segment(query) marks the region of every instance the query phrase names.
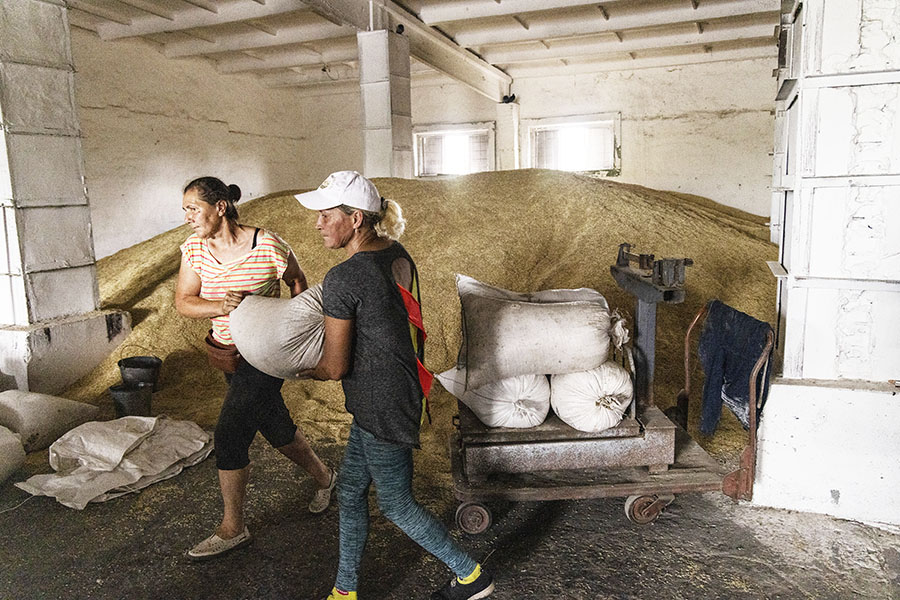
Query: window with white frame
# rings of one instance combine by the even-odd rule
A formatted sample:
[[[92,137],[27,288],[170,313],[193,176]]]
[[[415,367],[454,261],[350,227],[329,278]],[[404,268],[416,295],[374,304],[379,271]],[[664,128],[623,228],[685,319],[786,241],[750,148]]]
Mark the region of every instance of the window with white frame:
[[[588,115],[561,118],[528,120],[524,129],[527,131],[530,167],[571,171],[585,171],[600,172],[611,176],[618,175],[620,170],[620,126],[621,121],[619,113],[612,114]]]
[[[415,176],[457,175],[494,170],[494,123],[472,123],[471,124],[418,126],[414,129],[415,161]]]

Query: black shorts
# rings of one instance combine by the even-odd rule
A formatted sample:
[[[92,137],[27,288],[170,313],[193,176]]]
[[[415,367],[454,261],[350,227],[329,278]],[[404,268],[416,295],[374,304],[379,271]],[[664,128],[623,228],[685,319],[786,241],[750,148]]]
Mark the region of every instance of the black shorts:
[[[246,467],[250,463],[248,450],[258,430],[272,446],[278,448],[293,441],[297,427],[294,423],[281,395],[282,379],[271,377],[242,360],[235,373],[225,376],[230,385],[220,413],[214,436],[217,468],[221,470],[234,470]]]

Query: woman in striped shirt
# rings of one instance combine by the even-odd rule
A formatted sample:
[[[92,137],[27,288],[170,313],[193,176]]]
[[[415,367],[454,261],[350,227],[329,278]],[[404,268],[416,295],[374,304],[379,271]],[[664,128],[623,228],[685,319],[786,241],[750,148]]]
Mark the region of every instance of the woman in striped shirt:
[[[181,246],[182,258],[175,294],[175,307],[182,315],[193,318],[211,318],[211,342],[218,348],[233,347],[229,325],[229,315],[247,294],[280,296],[280,281],[284,281],[293,297],[307,289],[306,278],[288,244],[271,232],[239,223],[235,205],[241,194],[238,186],[225,184],[217,178],[203,177],[190,182],[184,189],[183,206],[186,222],[195,231]],[[225,513],[215,533],[188,551],[188,557],[197,560],[212,558],[250,543],[252,538],[244,522],[243,505],[249,473],[248,449],[258,430],[276,449],[299,465],[315,479],[319,488],[309,506],[310,512],[322,512],[327,508],[336,480],[336,472],[324,465],[310,446],[303,433],[294,423],[281,395],[283,380],[269,376],[241,359],[234,373],[225,373],[229,388],[220,413],[215,432],[216,460]]]

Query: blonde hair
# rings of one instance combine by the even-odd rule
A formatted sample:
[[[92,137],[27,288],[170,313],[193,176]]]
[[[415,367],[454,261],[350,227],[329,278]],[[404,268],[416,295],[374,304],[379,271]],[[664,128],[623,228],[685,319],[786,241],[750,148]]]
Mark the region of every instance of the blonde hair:
[[[401,237],[405,230],[406,224],[406,220],[403,216],[401,207],[396,201],[388,199],[382,199],[382,210],[379,212],[366,211],[341,204],[340,208],[343,212],[349,215],[358,210],[363,216],[363,225],[372,227],[379,237],[397,241]]]

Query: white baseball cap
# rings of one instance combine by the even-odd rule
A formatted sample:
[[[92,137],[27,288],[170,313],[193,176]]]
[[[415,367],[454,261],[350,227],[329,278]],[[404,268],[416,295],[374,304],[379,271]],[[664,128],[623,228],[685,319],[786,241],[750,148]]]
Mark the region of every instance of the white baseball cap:
[[[340,171],[330,174],[316,190],[295,195],[296,199],[305,207],[312,210],[325,210],[344,205],[365,211],[379,213],[382,207],[382,199],[374,184],[367,178],[355,171]]]

